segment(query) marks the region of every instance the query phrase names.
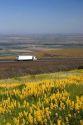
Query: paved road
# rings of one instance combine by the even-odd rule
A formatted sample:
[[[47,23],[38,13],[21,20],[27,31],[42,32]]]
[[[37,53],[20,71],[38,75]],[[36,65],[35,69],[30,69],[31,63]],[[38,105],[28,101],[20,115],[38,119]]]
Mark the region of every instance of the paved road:
[[[0,63],[15,63],[20,62],[18,63],[22,62],[20,63],[24,62],[28,62],[26,63],[31,62],[44,62],[48,61],[52,62],[57,61],[55,62],[60,61],[65,61],[63,60],[68,61],[68,60],[71,61],[83,61],[83,58],[75,58],[69,57],[71,58],[42,58],[35,61],[30,60],[32,61],[24,61],[10,60],[0,60]]]

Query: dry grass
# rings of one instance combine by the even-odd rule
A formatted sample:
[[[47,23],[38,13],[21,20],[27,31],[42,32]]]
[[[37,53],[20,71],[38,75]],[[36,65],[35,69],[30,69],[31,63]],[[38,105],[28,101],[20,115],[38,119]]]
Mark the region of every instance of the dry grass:
[[[46,49],[41,50],[38,52],[36,52],[36,55],[39,57],[83,57],[83,48],[66,48],[64,49],[48,49],[44,50]]]

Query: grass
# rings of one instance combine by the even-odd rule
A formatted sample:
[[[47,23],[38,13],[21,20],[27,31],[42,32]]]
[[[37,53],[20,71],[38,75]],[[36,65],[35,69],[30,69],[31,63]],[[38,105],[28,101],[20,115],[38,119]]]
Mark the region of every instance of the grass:
[[[70,98],[73,100],[75,100],[76,96],[80,96],[79,97],[83,96],[83,85],[78,86],[72,85],[73,86],[69,85],[71,86],[66,86],[66,90],[70,93]]]
[[[82,57],[83,57],[83,48],[57,48],[59,49],[55,48],[57,49],[43,49],[39,51],[36,51],[35,53],[39,58],[44,57],[53,57],[51,58],[55,57],[56,59],[56,57],[61,58],[68,57],[66,58],[71,57],[79,57],[77,58]]]
[[[44,80],[49,79],[62,79],[69,76],[75,75],[80,76],[78,75],[83,74],[83,70],[81,69],[79,70],[75,70],[67,71],[52,73],[47,73],[41,74],[37,75],[39,74],[35,75],[27,75],[19,77],[16,77],[16,76],[12,78],[4,79],[0,80],[0,83],[10,83],[10,84],[19,82],[23,83],[33,81],[33,82],[36,81]]]

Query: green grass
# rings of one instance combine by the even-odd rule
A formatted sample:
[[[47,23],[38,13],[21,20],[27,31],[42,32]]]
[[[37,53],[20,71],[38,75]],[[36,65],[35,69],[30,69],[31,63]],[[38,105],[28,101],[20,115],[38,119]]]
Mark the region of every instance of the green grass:
[[[70,93],[70,98],[73,100],[77,99],[76,98],[76,96],[80,96],[78,97],[83,96],[83,85],[75,86],[77,85],[69,85],[71,86],[66,86],[66,90]]]
[[[18,82],[22,83],[29,82],[34,81],[32,82],[36,81],[50,79],[62,79],[68,77],[68,76],[77,75],[83,74],[83,70],[74,70],[70,71],[59,72],[53,73],[44,74],[34,75],[28,75],[21,77],[15,77],[7,79],[4,79],[0,80],[0,83],[11,83],[9,84]]]

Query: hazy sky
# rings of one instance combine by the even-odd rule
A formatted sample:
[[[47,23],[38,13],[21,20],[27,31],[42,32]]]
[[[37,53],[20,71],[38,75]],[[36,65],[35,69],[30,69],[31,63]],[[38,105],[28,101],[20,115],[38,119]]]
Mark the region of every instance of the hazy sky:
[[[37,33],[83,33],[83,0],[0,0],[0,33]]]

